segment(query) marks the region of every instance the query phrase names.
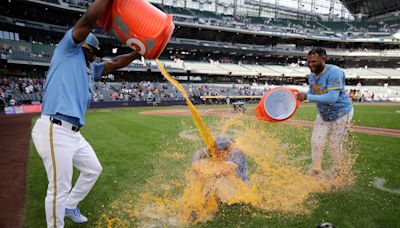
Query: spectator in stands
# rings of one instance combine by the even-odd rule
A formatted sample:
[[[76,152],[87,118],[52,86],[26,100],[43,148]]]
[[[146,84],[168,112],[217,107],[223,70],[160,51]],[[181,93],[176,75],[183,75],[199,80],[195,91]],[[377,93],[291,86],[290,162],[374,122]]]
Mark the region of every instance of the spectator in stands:
[[[98,102],[98,96],[96,92],[94,92],[92,96],[93,102]]]
[[[351,102],[345,91],[345,73],[337,66],[325,63],[327,54],[324,48],[313,48],[308,54],[307,58],[308,66],[311,72],[308,77],[309,90],[305,93],[298,93],[296,98],[300,101],[308,100],[317,102],[318,114],[314,123],[311,140],[312,160],[312,166],[311,175],[316,177],[319,180],[323,180],[321,169],[321,164],[323,156],[323,151],[328,134],[330,133],[329,148],[333,162],[333,178],[340,175],[340,164],[343,151],[342,150],[343,141],[348,130],[353,116],[353,107]]]
[[[113,92],[111,96],[112,101],[116,101],[117,99],[118,94],[115,92]]]
[[[16,101],[15,101],[14,97],[11,97],[9,101],[9,105],[11,106],[15,106],[16,105]]]
[[[55,49],[48,72],[43,99],[42,116],[36,122],[32,132],[32,137],[36,148],[44,164],[48,180],[47,195],[45,201],[47,227],[64,227],[64,217],[68,217],[77,223],[83,223],[89,220],[81,214],[77,206],[88,194],[96,182],[102,170],[101,165],[94,151],[90,145],[78,131],[85,125],[84,115],[88,107],[94,87],[94,79],[100,79],[102,75],[107,75],[112,71],[126,66],[140,55],[135,52],[118,56],[107,62],[99,63],[95,62],[99,52],[99,43],[96,37],[90,32],[95,26],[97,21],[105,12],[112,0],[96,0],[72,28],[68,30]],[[73,171],[73,166],[79,170],[80,174],[74,186],[71,191]]]

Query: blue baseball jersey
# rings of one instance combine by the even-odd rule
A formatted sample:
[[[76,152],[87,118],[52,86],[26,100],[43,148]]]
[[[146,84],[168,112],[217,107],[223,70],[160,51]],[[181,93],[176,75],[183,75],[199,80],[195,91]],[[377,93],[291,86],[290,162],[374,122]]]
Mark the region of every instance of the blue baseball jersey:
[[[248,181],[247,170],[247,164],[246,159],[243,152],[239,149],[238,148],[234,148],[227,158],[227,161],[235,163],[237,166],[237,168],[236,172],[238,177],[240,178],[244,181]],[[205,148],[196,152],[192,159],[192,163],[197,161],[201,159],[205,159],[207,156],[206,150]]]
[[[321,95],[326,93],[330,90],[338,90],[339,94],[338,99],[333,103],[325,103],[316,101],[316,103],[319,113],[323,120],[328,121],[333,121],[338,119],[343,116],[352,111],[353,107],[351,102],[346,93],[345,88],[345,74],[342,69],[334,65],[327,64],[325,69],[317,78],[314,73],[310,73],[308,76],[309,91],[307,93],[315,95]]]
[[[72,36],[73,28],[68,30],[62,39],[58,44],[55,50],[52,58],[47,76],[44,92],[43,99],[42,114],[52,116],[59,114],[70,117],[70,119],[75,120],[79,122],[79,126],[83,126],[85,122],[84,116],[90,104],[92,97],[91,95],[93,91],[94,80],[100,78],[104,69],[104,63],[92,63],[88,68],[82,49],[82,43],[78,44],[75,43]],[[76,124],[74,120],[69,122]]]

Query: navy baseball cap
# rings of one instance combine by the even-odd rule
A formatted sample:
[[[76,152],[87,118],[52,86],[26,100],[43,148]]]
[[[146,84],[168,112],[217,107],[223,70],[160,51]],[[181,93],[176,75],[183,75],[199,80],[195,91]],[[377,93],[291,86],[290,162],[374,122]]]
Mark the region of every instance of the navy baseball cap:
[[[235,142],[235,141],[231,139],[227,136],[223,135],[225,136],[220,136],[216,137],[214,141],[215,147],[219,150],[224,150],[228,148],[231,144]]]
[[[100,51],[99,41],[96,36],[92,33],[89,33],[82,46],[83,47],[93,50],[96,55],[99,56],[102,54],[101,49]]]

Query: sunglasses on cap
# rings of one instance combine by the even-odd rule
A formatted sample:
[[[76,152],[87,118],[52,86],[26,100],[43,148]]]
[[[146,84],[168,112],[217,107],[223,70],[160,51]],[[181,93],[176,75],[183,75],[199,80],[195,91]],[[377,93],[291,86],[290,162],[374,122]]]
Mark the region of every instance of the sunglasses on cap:
[[[88,44],[86,43],[85,43],[81,46],[89,50],[91,54],[96,54],[94,55],[99,56],[101,55],[101,51],[95,48],[94,48]]]

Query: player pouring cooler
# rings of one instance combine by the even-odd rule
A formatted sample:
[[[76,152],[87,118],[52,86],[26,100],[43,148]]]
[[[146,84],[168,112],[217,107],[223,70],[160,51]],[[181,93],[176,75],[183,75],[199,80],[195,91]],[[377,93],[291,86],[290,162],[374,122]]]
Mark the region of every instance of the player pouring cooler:
[[[345,74],[343,70],[337,66],[325,63],[327,56],[326,51],[322,48],[313,48],[308,54],[307,58],[308,66],[311,72],[308,77],[309,90],[305,93],[298,93],[296,98],[300,101],[308,100],[316,103],[318,110],[318,114],[314,124],[311,138],[312,166],[311,174],[321,180],[321,164],[323,156],[323,150],[329,134],[329,150],[333,163],[333,177],[340,175],[340,165],[343,154],[342,145],[345,137],[349,129],[353,114],[353,107],[351,102],[345,91]]]
[[[45,200],[45,207],[47,227],[64,227],[64,216],[78,223],[88,222],[88,218],[81,214],[78,205],[90,191],[96,182],[102,171],[102,167],[92,147],[81,134],[80,130],[85,124],[85,113],[89,106],[92,95],[94,80],[99,79],[103,75],[107,75],[112,71],[126,66],[140,56],[136,51],[115,57],[111,61],[103,62],[96,62],[100,50],[99,41],[91,32],[97,21],[112,1],[108,0],[96,0],[72,28],[67,31],[55,49],[47,75],[43,101],[42,115],[36,122],[32,131],[32,138],[38,153],[42,159],[48,180],[47,193]],[[73,188],[72,185],[73,167],[79,170],[80,174]]]

